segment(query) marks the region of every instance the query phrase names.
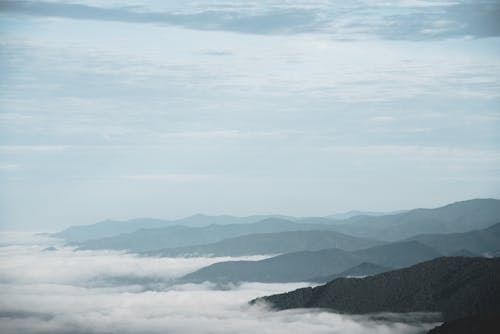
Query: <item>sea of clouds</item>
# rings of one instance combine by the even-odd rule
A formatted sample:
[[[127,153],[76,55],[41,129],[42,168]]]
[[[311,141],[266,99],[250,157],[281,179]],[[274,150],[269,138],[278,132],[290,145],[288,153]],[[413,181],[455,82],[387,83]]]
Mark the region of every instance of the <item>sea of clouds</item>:
[[[185,274],[212,263],[228,260],[230,258],[165,258],[143,257],[121,252],[103,251],[77,251],[40,236],[29,239],[3,234],[0,249],[0,332],[7,334],[14,333],[251,333],[334,333],[353,334],[376,333],[422,333],[436,324],[419,321],[428,317],[422,315],[346,316],[322,310],[271,311],[266,305],[249,306],[247,302],[255,297],[292,290],[309,284],[305,283],[271,284],[250,283],[221,287],[207,282],[202,284],[176,284],[175,279]]]

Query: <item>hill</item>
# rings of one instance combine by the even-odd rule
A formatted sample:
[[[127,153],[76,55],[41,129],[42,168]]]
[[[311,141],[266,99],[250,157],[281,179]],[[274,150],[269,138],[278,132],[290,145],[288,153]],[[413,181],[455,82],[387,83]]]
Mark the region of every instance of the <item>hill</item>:
[[[176,257],[177,256],[237,256],[267,254],[277,254],[309,250],[317,250],[329,248],[337,248],[350,251],[366,248],[381,244],[381,242],[364,238],[352,237],[338,232],[330,231],[288,231],[286,232],[251,234],[227,239],[214,243],[202,245],[163,249],[145,253],[147,255]]]
[[[384,272],[388,271],[393,270],[393,268],[377,265],[368,262],[364,262],[360,264],[346,270],[340,273],[326,276],[312,278],[307,281],[313,282],[324,283],[329,282],[335,279],[343,277],[363,277],[370,276]]]
[[[436,327],[428,332],[428,334],[497,334],[500,327],[500,311],[495,311],[497,312],[470,316],[443,323],[442,325]]]
[[[296,282],[305,281],[314,276],[322,276],[330,274],[334,271],[340,272],[354,266],[359,263],[358,258],[348,252],[337,249],[328,249],[316,251],[306,251],[286,254],[259,261],[231,261],[216,263],[189,274],[180,279],[181,282],[200,282],[207,281],[223,283],[249,281],[254,282]]]
[[[285,218],[284,216],[260,215],[241,217],[226,215],[212,216],[200,214],[196,214],[191,216],[175,220],[166,220],[150,218],[138,218],[124,221],[116,220],[107,220],[88,225],[71,226],[62,231],[51,234],[51,236],[64,239],[68,241],[78,242],[82,242],[87,240],[104,238],[116,236],[121,234],[134,232],[143,229],[148,229],[161,228],[178,225],[182,226],[199,227],[215,224],[235,224],[254,223],[265,219],[274,218]],[[286,217],[287,220],[293,221],[297,218],[291,217]]]
[[[469,255],[476,254],[480,254],[489,255],[498,253],[500,250],[500,223],[498,223],[485,229],[461,233],[441,234],[428,234],[420,235],[410,238],[435,249],[442,253],[444,255],[451,255],[468,252]]]
[[[500,200],[494,199],[474,199],[454,203],[441,207],[433,209],[415,209],[405,212],[397,214],[381,216],[356,216],[342,221],[337,226],[336,231],[352,235],[388,241],[394,241],[412,237],[419,234],[461,233],[488,227],[500,221]]]
[[[325,285],[312,288],[305,288],[282,294],[259,298],[251,302],[263,301],[268,303],[274,308],[280,310],[294,308],[329,308],[341,313],[360,314],[387,312],[440,312],[444,320],[448,321],[473,315],[492,312],[500,309],[500,258],[489,259],[485,258],[443,257],[402,269],[364,278],[339,278]]]
[[[172,248],[206,244],[217,242],[229,238],[258,233],[272,233],[290,231],[325,230],[331,229],[332,231],[333,227],[325,224],[307,223],[297,223],[282,219],[274,218],[270,218],[255,223],[243,224],[213,225],[202,227],[172,226],[154,229],[144,229],[129,233],[107,238],[88,240],[78,244],[80,249],[105,249],[126,250],[134,252],[146,252],[168,248]]]
[[[180,280],[190,282],[199,282],[208,281],[225,283],[230,282],[250,281],[259,282],[289,282],[308,281],[313,278],[336,274],[359,265],[364,262],[370,262],[378,266],[393,267],[401,267],[441,256],[439,253],[426,246],[414,241],[409,241],[373,247],[360,251],[349,252],[338,249],[327,249],[316,251],[307,251],[290,253],[259,261],[232,261],[215,263],[185,276]]]

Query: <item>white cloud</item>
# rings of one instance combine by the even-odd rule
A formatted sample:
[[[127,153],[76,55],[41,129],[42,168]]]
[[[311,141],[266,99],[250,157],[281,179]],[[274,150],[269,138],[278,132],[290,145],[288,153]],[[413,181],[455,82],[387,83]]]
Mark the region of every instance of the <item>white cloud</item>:
[[[19,165],[18,164],[6,163],[0,163],[0,171],[11,171],[17,169],[18,169]]]
[[[424,159],[448,161],[459,161],[472,163],[477,162],[490,163],[500,161],[500,151],[496,150],[481,150],[460,148],[433,146],[401,145],[370,145],[366,146],[326,146],[319,149],[328,152],[373,156],[375,155],[384,156],[394,156],[400,159],[404,160],[409,158],[414,159]],[[418,132],[427,131],[426,129],[414,129]]]
[[[400,7],[442,7],[451,6],[459,4],[459,2],[453,1],[435,1],[413,0],[401,0],[403,1],[399,1],[396,5]]]
[[[152,291],[149,284],[141,283],[123,283],[122,275],[136,275],[153,281],[159,277],[174,277],[221,259],[166,259],[142,258],[115,252],[74,252],[66,248],[53,251],[41,251],[42,246],[13,246],[0,248],[1,261],[0,278],[0,327],[3,333],[105,333],[109,332],[128,333],[269,333],[275,334],[296,332],[317,334],[322,333],[362,334],[369,333],[389,334],[418,333],[432,325],[415,323],[409,324],[399,321],[376,321],[360,316],[346,316],[319,310],[294,310],[282,312],[271,312],[264,306],[250,306],[246,303],[255,297],[292,290],[305,285],[306,283],[275,284],[247,283],[218,290],[210,283],[156,286]],[[95,285],[98,277],[118,278],[109,285]]]
[[[125,179],[137,181],[161,181],[182,182],[193,182],[210,180],[218,177],[213,175],[193,174],[137,174],[133,175],[127,175],[122,177]]]
[[[17,153],[57,153],[65,151],[69,148],[69,146],[63,145],[4,145],[0,147],[0,154]]]
[[[369,119],[370,121],[375,122],[379,122],[383,123],[388,122],[392,122],[396,120],[396,118],[391,116],[377,116]]]

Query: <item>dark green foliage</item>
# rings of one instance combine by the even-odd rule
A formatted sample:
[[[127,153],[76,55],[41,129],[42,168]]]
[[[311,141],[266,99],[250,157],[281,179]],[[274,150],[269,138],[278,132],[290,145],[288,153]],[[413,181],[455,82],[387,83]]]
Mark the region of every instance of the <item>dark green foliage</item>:
[[[500,311],[491,313],[471,316],[443,323],[443,324],[429,331],[428,334],[498,334],[500,330]]]
[[[340,278],[320,287],[300,289],[287,293],[260,298],[251,302],[266,301],[276,309],[305,308],[329,308],[341,313],[362,314],[384,312],[442,312],[443,319],[447,321],[473,315],[500,310],[500,259],[453,257],[443,257],[415,265],[411,267],[364,278]]]

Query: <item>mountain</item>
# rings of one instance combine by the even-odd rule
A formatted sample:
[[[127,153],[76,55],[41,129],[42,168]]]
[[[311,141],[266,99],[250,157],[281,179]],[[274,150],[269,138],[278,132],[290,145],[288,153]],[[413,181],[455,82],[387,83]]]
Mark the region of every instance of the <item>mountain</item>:
[[[88,240],[78,244],[80,249],[105,249],[126,250],[134,252],[146,252],[168,248],[172,248],[206,244],[217,242],[229,238],[258,233],[272,233],[290,231],[323,230],[332,230],[334,227],[325,224],[305,223],[295,223],[287,220],[275,218],[268,218],[255,223],[243,224],[213,225],[202,227],[172,226],[154,229],[144,229],[133,232],[107,238]]]
[[[334,248],[315,251],[306,251],[290,253],[258,261],[232,261],[216,263],[184,276],[180,281],[195,282],[209,281],[225,283],[230,282],[252,281],[257,282],[289,282],[308,281],[312,278],[336,274],[366,262],[370,262],[376,265],[390,267],[401,267],[441,256],[439,253],[426,246],[414,241],[408,241],[373,247],[364,250],[349,252]]]
[[[286,220],[300,224],[310,224],[314,226],[308,230],[334,230],[345,234],[379,240],[394,241],[409,238],[419,234],[461,233],[477,229],[485,228],[500,221],[500,200],[492,199],[474,199],[450,204],[446,206],[434,209],[416,209],[399,213],[393,212],[382,216],[378,213],[357,211],[344,215],[347,219],[341,220],[330,217],[309,217],[299,218],[275,215],[259,215],[244,217],[238,217],[225,215],[215,216],[209,216],[200,214],[172,221],[148,218],[135,219],[127,221],[119,221],[109,220],[90,225],[74,226],[51,235],[74,242],[81,242],[93,239],[109,238],[146,229],[164,228],[177,225],[192,227],[204,227],[212,225],[252,224],[263,220],[274,219]],[[244,234],[269,232],[256,230]],[[163,247],[178,247],[173,245],[164,245]],[[128,249],[121,245],[118,249]],[[208,242],[216,242],[211,238]],[[232,237],[237,235],[224,236]]]
[[[432,248],[413,240],[409,241],[396,242],[352,252],[357,256],[365,261],[379,265],[395,268],[402,268],[426,260],[442,256],[439,252]]]
[[[169,226],[182,225],[180,226],[200,227],[215,224],[235,224],[254,223],[265,219],[274,218],[280,218],[295,221],[297,218],[285,216],[258,215],[243,217],[238,217],[226,215],[212,216],[200,214],[196,214],[191,216],[175,220],[166,220],[150,218],[140,218],[123,221],[117,220],[107,220],[88,225],[73,226],[57,233],[51,234],[51,236],[64,239],[68,241],[77,242],[82,242],[87,240],[104,238],[116,236],[121,234],[134,232],[143,229],[163,228]]]
[[[462,253],[491,255],[500,252],[500,223],[498,223],[485,229],[461,233],[441,234],[430,234],[418,235],[411,238],[410,239],[434,248],[444,255],[453,255]]]
[[[341,213],[333,214],[326,217],[325,218],[337,220],[343,220],[358,216],[383,216],[396,214],[405,212],[408,210],[401,210],[390,212],[381,212],[367,211],[353,210],[349,210],[351,211]]]
[[[312,282],[325,283],[341,277],[363,277],[370,276],[384,272],[389,271],[394,269],[392,268],[378,265],[368,262],[364,262],[360,264],[346,270],[340,273],[336,274],[313,278],[308,280],[308,281]]]
[[[443,257],[402,269],[364,278],[339,278],[325,285],[299,289],[291,292],[259,298],[251,302],[263,301],[268,303],[274,308],[279,310],[295,308],[328,308],[342,313],[361,314],[385,312],[440,312],[444,320],[448,321],[473,315],[486,313],[500,310],[500,258],[489,259],[485,258]]]
[[[371,247],[382,244],[381,242],[364,238],[352,237],[338,232],[330,231],[287,231],[289,232],[267,233],[253,234],[230,238],[215,243],[193,246],[189,246],[163,249],[156,251],[147,252],[146,255],[177,257],[175,256],[237,256],[267,254],[277,254],[309,250],[317,250],[329,248],[337,248],[350,251]]]
[[[500,309],[495,312],[470,316],[447,322],[444,323],[430,330],[427,334],[497,334],[500,327]]]
[[[149,218],[139,218],[125,221],[107,220],[89,225],[84,225],[72,226],[60,232],[51,234],[52,237],[61,238],[69,241],[78,242],[98,238],[102,238],[114,236],[119,234],[132,232],[142,228],[159,228],[167,226],[171,224],[171,221]]]
[[[214,215],[197,214],[190,216],[172,221],[176,225],[180,225],[201,227],[216,224],[222,225],[235,224],[246,224],[253,223],[267,219],[275,218],[287,220],[292,221],[296,221],[298,218],[290,216],[280,215],[255,215],[239,217],[240,216],[224,215]]]
[[[278,218],[267,218],[262,220],[263,216],[236,217],[230,216],[212,216],[196,215],[176,221],[167,221],[151,219],[140,219],[123,222],[108,221],[86,226],[75,226],[54,235],[75,242],[80,242],[83,249],[113,249],[137,251],[146,251],[212,243],[239,236],[260,233],[270,233],[300,230],[325,230],[334,231],[353,236],[378,240],[393,241],[409,238],[422,234],[462,233],[484,228],[500,221],[500,200],[490,199],[477,199],[455,203],[436,209],[416,209],[402,213],[383,216],[356,216],[342,221],[338,221],[320,217],[292,218],[294,221]],[[204,225],[212,221],[237,222],[230,224],[220,224]]]
[[[420,234],[458,233],[485,228],[500,221],[500,200],[494,199],[476,199],[449,204],[445,206],[433,209],[416,209],[397,214],[382,216],[357,216],[347,219],[336,225],[336,231],[351,235],[389,241],[395,241],[411,237]]]
[[[180,279],[181,282],[199,282],[208,281],[221,283],[249,281],[254,282],[293,282],[306,281],[311,277],[328,275],[334,272],[340,272],[359,264],[359,259],[348,252],[337,249],[325,249],[327,250],[295,252],[282,255],[259,261],[232,261],[216,263],[189,274]]]

